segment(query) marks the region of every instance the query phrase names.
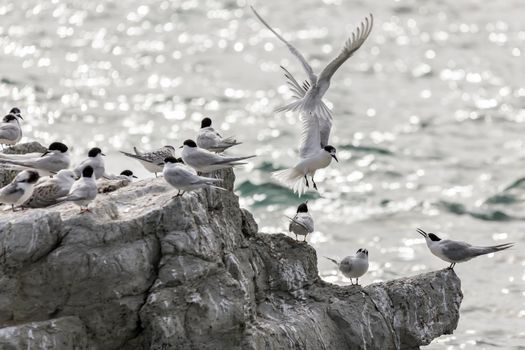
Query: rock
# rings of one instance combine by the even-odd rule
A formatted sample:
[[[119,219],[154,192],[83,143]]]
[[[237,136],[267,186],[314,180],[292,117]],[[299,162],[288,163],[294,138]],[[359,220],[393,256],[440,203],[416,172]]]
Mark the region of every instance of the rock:
[[[19,171],[17,170],[10,170],[2,169],[1,164],[1,158],[2,154],[15,154],[38,153],[44,153],[47,149],[38,142],[29,142],[15,145],[11,147],[7,148],[0,153],[0,188],[10,183]]]
[[[88,350],[88,337],[84,326],[77,316],[46,320],[41,322],[34,322],[7,327],[0,329],[0,348],[5,350],[26,349],[53,350],[56,349],[65,349]]]
[[[218,349],[416,349],[442,334],[450,334],[457,325],[461,300],[460,281],[452,270],[444,270],[364,287],[331,285],[318,277],[316,252],[312,247],[283,235],[260,234],[252,216],[247,210],[239,208],[238,198],[230,191],[207,189],[173,198],[176,192],[160,178],[138,181],[108,194],[100,194],[92,205],[92,212],[81,214],[75,205],[66,203],[51,208],[0,213],[0,328],[0,348],[17,349]],[[234,177],[233,171],[222,171],[223,187],[233,189]]]

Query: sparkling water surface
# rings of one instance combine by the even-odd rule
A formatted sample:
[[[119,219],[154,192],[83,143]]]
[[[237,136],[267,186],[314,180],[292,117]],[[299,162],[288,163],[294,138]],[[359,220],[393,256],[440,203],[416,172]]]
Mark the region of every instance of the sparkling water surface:
[[[424,349],[525,349],[525,185],[519,182],[500,195],[502,189],[525,175],[524,131],[525,127],[525,27],[523,23],[523,1],[379,1],[307,0],[284,2],[275,0],[254,2],[260,13],[303,53],[318,73],[335,56],[352,29],[371,11],[376,23],[367,43],[339,69],[326,96],[334,116],[331,144],[337,148],[340,161],[315,175],[320,191],[299,199],[271,179],[271,171],[294,165],[301,128],[296,114],[275,114],[273,109],[291,100],[279,64],[288,68],[298,79],[306,78],[297,61],[251,14],[245,1],[128,1],[20,0],[0,2],[1,106],[6,113],[13,105],[22,108],[24,141],[35,139],[47,144],[59,139],[69,145],[79,161],[91,146],[100,146],[107,155],[109,171],[116,173],[128,167],[141,177],[152,176],[134,161],[119,155],[118,150],[130,150],[134,145],[146,151],[167,144],[178,146],[187,138],[193,138],[203,116],[211,116],[224,135],[235,135],[244,143],[228,153],[259,155],[247,166],[237,169],[237,189],[242,205],[250,208],[264,233],[286,232],[286,215],[293,215],[298,204],[307,197],[318,230],[307,239],[318,251],[320,274],[329,282],[348,284],[323,256],[341,258],[365,247],[370,251],[371,269],[360,281],[364,284],[421,273],[448,266],[430,254],[423,240],[414,230],[419,227],[445,237],[486,245],[517,241],[516,248],[456,266],[464,294],[459,325],[453,335],[441,337]]]

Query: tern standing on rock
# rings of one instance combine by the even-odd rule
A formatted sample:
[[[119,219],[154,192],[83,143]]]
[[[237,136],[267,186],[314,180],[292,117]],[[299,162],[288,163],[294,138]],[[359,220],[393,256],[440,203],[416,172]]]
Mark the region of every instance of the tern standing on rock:
[[[35,187],[31,196],[23,205],[24,207],[37,208],[46,207],[57,203],[57,199],[67,195],[75,181],[76,176],[72,170],[66,169],[62,169],[52,178],[48,178],[42,181],[39,181]]]
[[[293,218],[289,218],[290,220],[289,228],[289,232],[293,232],[295,235],[296,241],[298,240],[297,236],[304,236],[303,242],[307,241],[306,240],[306,236],[314,231],[314,222],[312,217],[308,211],[307,202],[306,202],[299,205],[296,214]]]
[[[256,155],[240,157],[231,157],[219,155],[198,147],[196,143],[192,140],[186,140],[181,148],[183,148],[181,156],[184,164],[190,166],[200,173],[209,173],[213,171],[229,168],[238,165],[247,164],[242,161],[254,157]]]
[[[82,172],[85,167],[90,166],[94,172],[95,180],[105,176],[105,165],[102,156],[106,156],[102,152],[100,148],[96,147],[90,149],[88,153],[88,158],[81,162],[74,170],[77,177],[81,176]]]
[[[427,246],[432,254],[445,261],[451,263],[448,269],[453,269],[456,263],[468,261],[476,257],[496,252],[507,249],[513,246],[515,243],[508,243],[486,247],[474,246],[468,243],[460,241],[455,241],[446,239],[442,239],[433,233],[428,233],[418,228],[417,231],[425,238]]]
[[[359,285],[358,278],[362,277],[368,270],[369,266],[368,255],[368,249],[359,249],[354,256],[348,256],[343,259],[340,263],[337,260],[325,257],[327,259],[331,261],[336,264],[343,275],[351,280],[351,284],[354,285],[352,278],[356,278],[356,285]]]
[[[181,158],[167,157],[164,161],[163,177],[168,183],[179,191],[176,196],[182,196],[187,191],[191,191],[205,187],[210,187],[222,190],[226,190],[225,189],[214,185],[219,183],[223,180],[213,178],[200,176],[196,174],[194,170],[183,164]]]
[[[158,173],[163,171],[163,161],[168,157],[175,157],[175,147],[167,145],[159,149],[149,152],[141,152],[135,147],[133,148],[135,153],[136,154],[120,151],[125,155],[132,158],[137,159],[144,167],[148,171],[155,174],[156,178]]]
[[[49,146],[46,152],[45,152],[40,156],[30,158],[20,157],[12,159],[7,159],[3,156],[0,160],[0,165],[10,169],[21,170],[33,170],[38,172],[42,176],[51,176],[59,172],[60,170],[69,168],[70,162],[70,156],[68,151],[68,147],[64,144],[59,142],[52,142]]]
[[[0,189],[0,203],[11,204],[12,211],[15,211],[15,206],[19,206],[26,202],[29,197],[33,194],[34,187],[37,182],[39,178],[39,174],[35,171],[26,170],[21,172],[13,179],[11,183]]]
[[[196,143],[198,147],[214,152],[218,153],[222,153],[227,149],[233,146],[241,144],[241,143],[236,141],[233,137],[223,138],[212,126],[212,122],[210,118],[204,118],[201,122],[201,128],[196,139]]]
[[[75,182],[72,186],[68,195],[57,200],[58,202],[69,201],[73,202],[80,207],[80,212],[82,213],[89,210],[88,206],[95,198],[97,194],[97,187],[94,175],[94,170],[89,164],[82,168],[81,178]]]
[[[9,114],[3,117],[2,122],[0,125],[0,145],[14,145],[19,142],[22,137],[22,132],[20,124],[18,119],[23,119],[19,112],[18,108],[13,108]],[[12,112],[17,110],[18,114]]]

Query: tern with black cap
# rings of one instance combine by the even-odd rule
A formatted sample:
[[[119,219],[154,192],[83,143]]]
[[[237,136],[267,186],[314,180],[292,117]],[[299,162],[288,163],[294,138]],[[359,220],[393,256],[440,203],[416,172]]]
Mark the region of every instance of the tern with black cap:
[[[214,152],[219,153],[223,152],[227,149],[233,146],[241,144],[241,143],[236,141],[236,139],[232,137],[224,138],[212,127],[212,120],[207,117],[201,120],[201,127],[199,131],[196,139],[196,143],[198,147]]]
[[[189,139],[183,142],[181,158],[185,164],[193,168],[197,171],[203,173],[209,173],[213,171],[229,168],[238,165],[246,164],[240,161],[255,157],[256,155],[239,157],[223,156],[198,147],[195,141]]]
[[[456,263],[466,262],[476,257],[504,250],[513,247],[514,243],[507,243],[491,246],[474,246],[466,242],[460,241],[455,241],[447,239],[442,239],[433,233],[428,233],[418,228],[417,232],[423,236],[431,253],[450,264],[449,268],[453,269]]]
[[[356,285],[359,285],[358,279],[364,275],[368,270],[369,266],[368,253],[367,249],[359,248],[355,256],[348,256],[343,259],[339,262],[333,258],[324,257],[337,265],[341,273],[346,277],[350,279],[352,285],[354,285],[353,278],[357,279],[356,280]]]
[[[15,207],[23,204],[32,194],[35,186],[39,178],[38,172],[29,170],[25,170],[16,175],[16,177],[9,184],[4,187],[0,189],[0,203],[6,204],[10,204],[13,212],[15,211]]]
[[[63,169],[67,169],[70,164],[70,155],[67,146],[60,142],[52,142],[45,152],[39,156],[28,158],[21,157],[18,159],[5,159],[3,156],[0,160],[0,166],[6,167],[10,169],[19,170],[33,170],[38,172],[42,176],[54,175]]]

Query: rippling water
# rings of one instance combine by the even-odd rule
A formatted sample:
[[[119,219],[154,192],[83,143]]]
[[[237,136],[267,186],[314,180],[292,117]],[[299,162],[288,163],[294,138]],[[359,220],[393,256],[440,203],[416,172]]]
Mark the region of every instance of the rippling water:
[[[365,46],[336,73],[326,97],[333,104],[334,128],[331,143],[338,148],[339,162],[318,173],[319,194],[309,196],[317,230],[309,239],[319,256],[344,257],[365,246],[370,252],[371,270],[361,281],[365,284],[446,267],[445,263],[432,256],[415,230],[417,226],[449,237],[480,244],[520,242],[515,249],[456,266],[465,294],[459,326],[454,335],[441,337],[426,349],[525,349],[525,232],[525,185],[518,183],[502,194],[500,190],[525,175],[524,131],[525,127],[525,33],[521,1],[379,1],[307,0],[285,3],[273,0],[254,4],[272,25],[282,29],[318,71],[335,55],[352,29],[369,12],[375,13],[375,27]],[[117,151],[137,145],[146,150],[166,144],[180,145],[184,139],[194,136],[202,116],[212,116],[225,135],[237,135],[245,144],[230,152],[236,154],[257,153],[258,157],[251,165],[237,170],[237,190],[244,205],[251,207],[263,232],[284,232],[286,224],[283,214],[292,215],[300,199],[271,180],[271,171],[294,163],[299,134],[296,115],[276,115],[271,111],[291,98],[278,65],[285,65],[293,74],[304,76],[290,52],[254,19],[244,1],[92,1],[56,0],[48,1],[0,1],[1,107],[7,112],[14,104],[23,110],[25,140],[36,139],[47,144],[57,139],[68,143],[79,160],[90,146],[101,146],[108,156],[113,173],[129,167],[143,176],[150,176],[136,163],[120,156]],[[319,260],[321,274],[327,281],[346,283],[325,259]]]

